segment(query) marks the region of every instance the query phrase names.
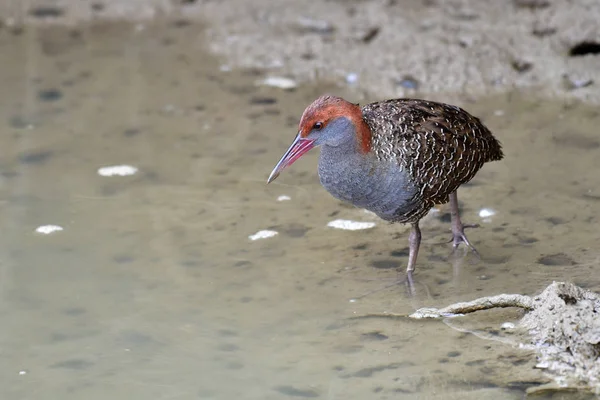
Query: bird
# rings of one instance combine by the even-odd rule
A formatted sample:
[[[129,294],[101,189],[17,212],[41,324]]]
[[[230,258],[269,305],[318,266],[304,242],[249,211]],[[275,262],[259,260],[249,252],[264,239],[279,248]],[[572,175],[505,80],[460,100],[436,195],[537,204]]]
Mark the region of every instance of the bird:
[[[464,229],[475,225],[463,225],[459,213],[457,191],[460,186],[470,181],[486,162],[501,160],[504,156],[501,144],[479,119],[458,106],[423,99],[401,98],[375,102],[361,106],[334,95],[323,95],[312,102],[303,112],[295,138],[268,177],[267,184],[275,180],[281,172],[313,148],[321,147],[318,165],[318,173],[321,185],[335,198],[372,212],[382,219],[394,223],[412,224],[409,236],[409,254],[406,271],[410,279],[415,269],[421,241],[419,222],[435,205],[450,203],[452,239],[454,250],[462,243],[478,254],[465,234]]]

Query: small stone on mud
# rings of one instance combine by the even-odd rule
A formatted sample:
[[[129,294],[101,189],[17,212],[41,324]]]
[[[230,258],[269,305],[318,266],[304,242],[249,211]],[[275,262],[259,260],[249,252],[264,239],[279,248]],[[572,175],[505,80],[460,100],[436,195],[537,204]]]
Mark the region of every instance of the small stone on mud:
[[[271,105],[277,103],[277,99],[273,97],[261,97],[255,96],[250,99],[249,103],[253,105]]]
[[[528,71],[532,69],[534,64],[528,61],[519,59],[514,59],[511,63],[512,68],[516,71],[520,73],[523,73]]]
[[[553,225],[558,225],[565,224],[566,222],[563,218],[557,217],[548,217],[547,219],[546,217],[546,221]]]
[[[595,137],[586,135],[581,133],[573,132],[567,132],[563,133],[552,135],[552,141],[559,146],[564,147],[569,147],[581,150],[590,150],[600,148],[600,141]]]
[[[409,75],[406,75],[396,81],[396,84],[401,87],[407,89],[413,90],[417,90],[419,87],[419,83],[417,79]]]
[[[32,121],[25,117],[18,115],[10,116],[9,123],[12,128],[19,129],[32,129],[34,128],[34,124]]]
[[[551,27],[534,27],[533,31],[532,29],[532,34],[537,37],[541,37],[550,36],[556,33],[558,29]]]
[[[549,0],[513,0],[514,5],[519,8],[540,9],[544,8],[549,7],[551,3],[550,2]]]
[[[406,248],[399,250],[394,250],[390,252],[390,256],[395,257],[408,257],[409,255],[409,249],[407,246]]]
[[[375,341],[379,341],[386,340],[389,338],[388,336],[381,333],[382,332],[375,331],[374,332],[370,332],[362,334],[361,335],[361,340]]]
[[[365,43],[369,43],[378,35],[380,31],[380,27],[372,27],[366,31],[363,36],[362,35],[361,41]]]
[[[129,137],[135,136],[139,134],[141,132],[139,129],[135,128],[131,128],[127,129],[123,132],[124,136]]]
[[[19,161],[24,164],[43,164],[50,159],[53,154],[51,151],[38,151],[36,152],[25,153],[19,156]]]
[[[41,6],[33,8],[29,11],[29,15],[39,18],[54,18],[62,16],[64,14],[64,10],[58,7],[48,6]]]
[[[374,268],[379,269],[395,269],[399,267],[400,266],[400,262],[393,260],[376,260],[371,262],[371,266]]]
[[[43,89],[45,90],[40,90],[38,93],[38,98],[42,101],[50,102],[52,101],[56,101],[62,98],[63,96],[62,91],[58,89]]]
[[[98,12],[103,11],[105,7],[104,4],[97,2],[95,2],[91,4],[91,9],[96,12]]]
[[[545,255],[538,258],[537,263],[548,266],[564,266],[575,265],[576,263],[572,258],[563,253],[555,253],[557,254]]]
[[[287,227],[282,231],[288,236],[294,238],[304,237],[306,233],[311,229],[303,225],[295,223],[293,223],[289,226]]]
[[[298,389],[292,386],[288,385],[281,385],[274,388],[274,390],[280,393],[288,396],[297,397],[312,398],[319,397],[318,393],[310,389]]]

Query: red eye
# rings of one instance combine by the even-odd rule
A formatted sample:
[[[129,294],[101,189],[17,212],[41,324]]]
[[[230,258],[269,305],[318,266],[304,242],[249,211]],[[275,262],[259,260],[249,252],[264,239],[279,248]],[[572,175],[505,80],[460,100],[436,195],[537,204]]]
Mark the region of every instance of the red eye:
[[[321,130],[323,127],[323,123],[321,122],[316,122],[313,127],[314,130]]]

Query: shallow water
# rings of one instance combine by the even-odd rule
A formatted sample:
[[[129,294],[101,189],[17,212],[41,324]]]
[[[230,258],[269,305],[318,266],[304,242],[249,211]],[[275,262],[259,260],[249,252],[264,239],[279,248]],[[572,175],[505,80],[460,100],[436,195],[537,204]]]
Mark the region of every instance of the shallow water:
[[[402,284],[375,291],[401,277],[407,260],[407,227],[382,223],[367,213],[337,202],[320,187],[316,174],[316,150],[290,168],[272,185],[265,186],[266,177],[293,137],[297,121],[305,105],[322,92],[332,91],[364,102],[359,94],[325,85],[286,91],[254,85],[264,71],[221,71],[219,62],[205,53],[202,28],[193,24],[165,22],[155,27],[104,25],[65,30],[28,27],[21,32],[0,31],[0,51],[2,55],[0,110],[2,225],[0,279],[0,373],[2,398],[35,399],[249,399],[522,398],[524,389],[544,380],[530,354],[505,343],[480,337],[464,324],[380,319],[355,319],[351,317],[378,312],[408,313],[421,306],[440,306],[485,295],[538,292],[554,280],[567,280],[596,291],[600,290],[600,177],[598,170],[600,113],[597,108],[512,94],[461,104],[486,122],[504,144],[506,160],[486,165],[473,182],[458,191],[465,222],[479,222],[482,227],[467,232],[483,258],[450,256],[448,212],[445,206],[422,222],[423,242],[416,274],[416,295],[410,298]],[[507,310],[477,316],[478,327],[494,334],[503,322],[519,318],[519,311]],[[377,222],[375,229],[353,232],[328,228],[326,223],[337,218]],[[97,168],[122,164],[134,165],[140,172],[129,177],[102,177]],[[266,228],[280,232],[276,237],[251,242],[248,236]],[[48,235],[34,232],[39,225],[59,224],[65,230]],[[486,221],[478,216],[483,207],[497,212]]]

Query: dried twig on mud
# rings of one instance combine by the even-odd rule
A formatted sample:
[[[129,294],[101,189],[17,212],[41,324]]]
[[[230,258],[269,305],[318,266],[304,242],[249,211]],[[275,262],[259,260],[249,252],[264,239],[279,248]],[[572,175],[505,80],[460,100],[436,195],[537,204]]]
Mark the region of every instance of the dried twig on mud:
[[[380,317],[389,318],[404,318],[406,317],[415,319],[434,318],[441,318],[458,316],[482,310],[486,310],[496,308],[516,307],[528,310],[533,310],[533,300],[531,297],[518,294],[501,294],[499,295],[479,298],[472,301],[456,303],[440,309],[434,308],[422,308],[409,315],[396,314],[392,313],[373,313],[364,315],[358,318]]]

